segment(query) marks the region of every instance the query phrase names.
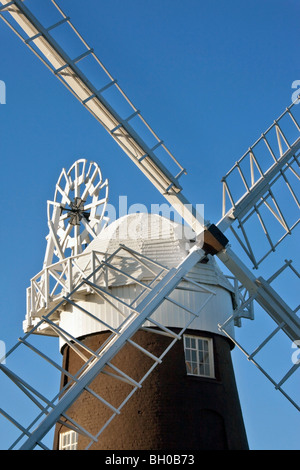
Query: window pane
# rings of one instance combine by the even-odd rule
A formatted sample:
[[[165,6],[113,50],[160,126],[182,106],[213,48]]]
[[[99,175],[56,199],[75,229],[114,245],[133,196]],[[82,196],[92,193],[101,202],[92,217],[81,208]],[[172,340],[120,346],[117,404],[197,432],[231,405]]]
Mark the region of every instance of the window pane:
[[[60,434],[60,440],[59,449],[62,450],[77,450],[78,438],[78,434],[74,431],[64,433]]]
[[[203,355],[203,362],[207,363],[208,365],[209,363],[209,356],[208,352],[205,352]]]
[[[187,361],[190,361],[191,357],[190,356],[190,350],[186,350],[185,353],[185,357]]]
[[[184,348],[187,373],[193,375],[203,376],[210,377],[214,377],[214,372],[212,350],[212,341],[211,339],[195,337],[191,336],[184,335]]]

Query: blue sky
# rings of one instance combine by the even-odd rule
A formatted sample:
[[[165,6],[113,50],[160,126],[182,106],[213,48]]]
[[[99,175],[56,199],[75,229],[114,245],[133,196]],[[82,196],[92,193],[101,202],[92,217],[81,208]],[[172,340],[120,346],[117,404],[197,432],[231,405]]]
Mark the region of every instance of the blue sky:
[[[105,2],[91,0],[85,8],[80,0],[60,0],[60,5],[130,98],[189,173],[181,181],[186,197],[194,204],[205,203],[205,217],[215,223],[221,218],[222,177],[260,135],[291,102],[293,81],[300,79],[297,45],[299,41],[299,3],[295,0],[211,0],[207,2],[200,0],[112,0]],[[110,203],[116,204],[120,195],[128,196],[128,204],[142,203],[149,207],[154,203],[163,203],[163,199],[98,123],[25,46],[4,23],[0,21],[0,79],[6,83],[6,105],[0,105],[1,133],[0,146],[2,169],[0,176],[2,227],[0,235],[2,248],[1,263],[0,337],[10,348],[22,334],[22,322],[25,315],[25,292],[30,280],[42,267],[47,230],[46,201],[53,198],[54,187],[62,167],[69,168],[78,157],[98,161],[104,177],[110,180]],[[250,449],[299,449],[299,414],[244,356],[237,349],[233,354],[236,376]],[[295,231],[291,244],[286,243],[258,273],[263,276],[278,268],[286,258],[294,258],[299,231]],[[260,329],[259,317],[251,326],[249,335],[254,338]],[[0,428],[0,435],[5,443],[5,430]],[[36,4],[36,0],[28,0],[28,6]]]

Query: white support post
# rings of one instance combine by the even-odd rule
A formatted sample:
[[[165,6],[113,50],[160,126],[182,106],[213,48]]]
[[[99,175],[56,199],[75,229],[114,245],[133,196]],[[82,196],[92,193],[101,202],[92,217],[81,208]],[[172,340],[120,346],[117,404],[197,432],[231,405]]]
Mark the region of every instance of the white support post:
[[[67,283],[68,293],[72,292],[74,287],[73,284],[73,276],[72,263],[72,259],[69,257],[67,260],[67,267],[68,265],[67,272]]]

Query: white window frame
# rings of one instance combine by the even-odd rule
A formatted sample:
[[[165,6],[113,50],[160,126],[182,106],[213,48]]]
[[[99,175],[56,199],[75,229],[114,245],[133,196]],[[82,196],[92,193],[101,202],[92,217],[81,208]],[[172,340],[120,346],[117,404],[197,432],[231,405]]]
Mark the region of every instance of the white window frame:
[[[78,444],[78,433],[72,430],[71,431],[60,433],[59,438],[59,450],[77,450]]]
[[[195,376],[200,377],[215,378],[214,358],[213,349],[213,342],[212,338],[190,335],[183,335],[184,343],[184,350],[187,375]]]

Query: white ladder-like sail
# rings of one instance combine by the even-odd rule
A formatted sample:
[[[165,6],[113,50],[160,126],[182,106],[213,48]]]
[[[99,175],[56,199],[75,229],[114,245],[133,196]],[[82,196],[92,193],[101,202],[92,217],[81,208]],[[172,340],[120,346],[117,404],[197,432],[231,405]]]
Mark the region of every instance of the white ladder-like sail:
[[[202,232],[203,226],[202,216],[198,215],[187,199],[182,194],[179,179],[186,171],[179,163],[143,118],[140,112],[132,103],[109,73],[95,54],[93,49],[89,47],[54,0],[51,1],[59,13],[60,18],[52,27],[45,28],[26,6],[24,2],[19,0],[13,1],[3,0],[0,11],[4,20],[25,43],[62,82],[87,109],[104,127],[132,160],[150,180],[159,191],[187,222],[192,226],[196,233]],[[53,34],[56,28],[61,28],[66,24],[72,28],[72,32],[81,39],[83,52],[75,58],[70,58],[61,45],[54,39]],[[84,67],[80,64],[93,60],[93,66],[97,65],[99,73],[104,74],[103,86],[98,90],[83,71]],[[122,116],[111,104],[106,95],[113,92],[113,101],[122,101],[122,108],[127,104],[128,116]],[[162,163],[162,158],[169,160],[176,174],[174,175],[169,169],[169,165]],[[11,15],[12,22],[7,20],[6,11]]]
[[[255,268],[273,251],[286,236],[290,234],[300,221],[299,214],[300,203],[298,195],[298,189],[300,177],[299,172],[300,138],[299,109],[297,99],[274,122],[227,173],[222,180],[223,186],[223,217],[217,225],[222,232],[230,228]],[[264,241],[260,235],[262,233],[266,242],[262,244],[264,250],[257,254],[258,245],[248,233],[251,228],[255,233],[255,241],[260,236],[260,242]],[[232,227],[238,222],[237,231]],[[230,210],[226,209],[230,203]],[[258,226],[254,225],[257,220]]]
[[[14,449],[18,445],[20,450],[30,450],[36,447],[46,448],[43,439],[56,424],[60,423],[81,434],[90,440],[88,448],[95,442],[114,417],[120,414],[123,407],[135,391],[141,388],[143,383],[155,367],[162,362],[163,358],[176,342],[181,339],[184,332],[215,294],[210,288],[185,277],[193,266],[206,255],[195,247],[178,267],[169,269],[131,249],[122,245],[113,254],[100,261],[96,269],[85,278],[84,276],[76,287],[67,295],[46,315],[42,315],[41,320],[6,354],[6,359],[22,347],[39,356],[49,364],[64,374],[68,381],[59,393],[53,399],[46,396],[6,366],[0,363],[0,369],[35,405],[34,418],[30,424],[19,423],[16,419],[1,408],[0,413],[18,428],[22,432],[10,448]],[[83,316],[89,316],[104,326],[111,334],[96,352],[92,350],[59,325],[57,313],[61,305],[66,303],[71,304]],[[48,352],[44,353],[41,348],[37,348],[32,342],[37,331],[46,328],[50,329],[77,353],[84,362],[74,376],[62,368]],[[111,414],[102,424],[97,434],[93,436],[78,423],[73,421],[67,414],[68,409],[84,393],[90,394],[108,408]],[[152,359],[152,364],[142,377],[132,377],[114,365],[113,360],[118,353],[127,343]],[[76,303],[76,296],[87,290],[91,291],[113,306],[119,318],[119,325],[113,327],[85,308]],[[93,391],[93,381],[100,373],[107,374],[117,380],[125,381],[132,387],[127,396],[118,403],[111,403]],[[140,286],[140,291],[134,301],[128,303],[112,294],[104,284],[110,271],[116,271]],[[183,327],[177,333],[156,321],[154,313],[163,302],[169,302],[180,308],[182,316],[185,320]],[[131,338],[141,328],[151,333],[167,336],[170,341],[158,358]],[[196,311],[192,311],[171,297],[172,291],[183,282],[185,288],[199,291],[203,296],[203,300]],[[119,267],[131,261],[139,262],[154,276],[153,280],[146,284],[127,273],[125,269],[121,272]],[[35,415],[37,406],[39,413]]]

